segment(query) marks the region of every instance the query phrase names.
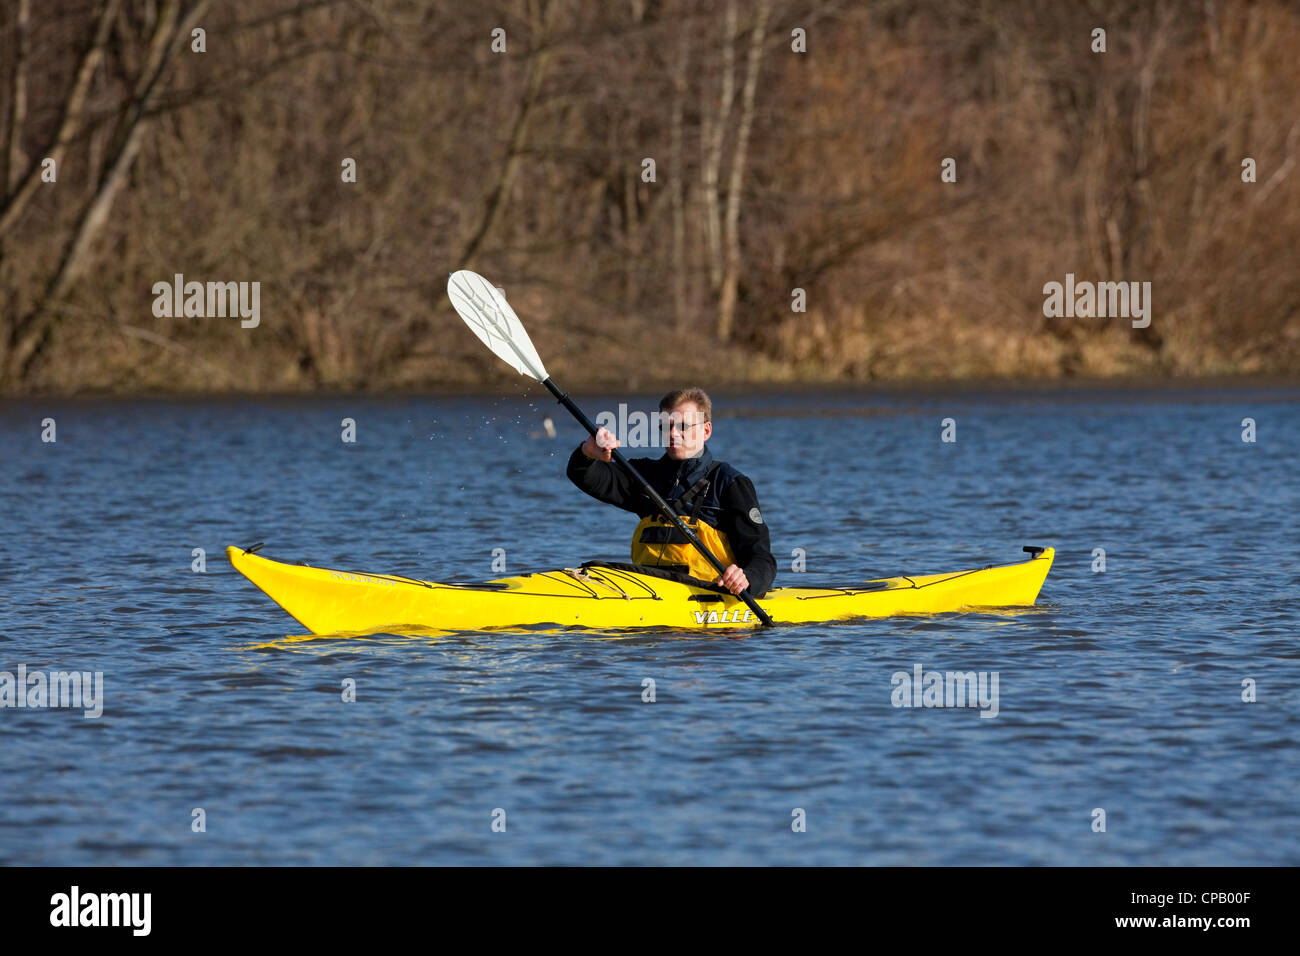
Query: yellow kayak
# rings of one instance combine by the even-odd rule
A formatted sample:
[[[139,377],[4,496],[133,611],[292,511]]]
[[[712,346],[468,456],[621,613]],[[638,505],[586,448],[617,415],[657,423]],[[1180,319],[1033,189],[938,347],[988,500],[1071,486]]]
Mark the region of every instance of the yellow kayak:
[[[759,625],[751,609],[731,594],[632,570],[636,566],[601,562],[570,569],[503,578],[479,584],[441,584],[399,576],[319,568],[279,562],[234,546],[225,549],[233,566],[313,634],[375,634],[411,628],[434,628],[450,631],[505,629],[549,625],[602,629],[651,627],[692,629],[751,628]],[[779,624],[792,624],[1033,605],[1053,562],[1054,549],[1025,548],[1032,557],[1019,563],[975,570],[874,580],[852,588],[781,587],[773,589],[757,603]]]

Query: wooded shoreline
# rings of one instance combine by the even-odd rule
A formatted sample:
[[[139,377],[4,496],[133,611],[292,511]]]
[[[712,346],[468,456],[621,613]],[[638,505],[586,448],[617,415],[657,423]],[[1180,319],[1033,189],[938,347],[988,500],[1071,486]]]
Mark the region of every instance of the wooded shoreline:
[[[1288,376],[1300,369],[1300,73],[1300,7],[1277,0],[1196,5],[1126,2],[971,5],[963,0],[638,2],[614,5],[538,0],[431,6],[400,0],[267,4],[246,0],[14,0],[0,9],[0,395],[333,393],[475,388],[508,380],[460,324],[442,292],[448,272],[470,267],[503,287],[557,376],[573,388],[632,387],[666,365],[682,380],[744,385]],[[240,290],[247,319],[193,312],[159,314],[152,290],[174,278]],[[1097,290],[1096,305],[1074,301],[1075,279]]]

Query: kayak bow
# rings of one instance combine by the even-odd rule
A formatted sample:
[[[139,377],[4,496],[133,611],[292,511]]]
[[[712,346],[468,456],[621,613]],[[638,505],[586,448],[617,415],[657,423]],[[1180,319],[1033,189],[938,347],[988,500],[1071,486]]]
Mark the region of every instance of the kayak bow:
[[[651,627],[691,628],[745,628],[759,625],[756,616],[740,599],[717,588],[696,586],[628,570],[626,566],[593,564],[584,567],[503,578],[479,584],[440,584],[394,575],[372,574],[285,564],[235,546],[225,550],[233,566],[313,634],[394,632],[407,628],[435,628],[455,631],[503,629],[552,625],[600,629]],[[783,623],[808,623],[913,614],[932,614],[987,608],[1032,606],[1051,567],[1055,550],[1026,549],[1033,557],[1016,564],[967,571],[876,580],[855,588],[775,587],[758,604]]]

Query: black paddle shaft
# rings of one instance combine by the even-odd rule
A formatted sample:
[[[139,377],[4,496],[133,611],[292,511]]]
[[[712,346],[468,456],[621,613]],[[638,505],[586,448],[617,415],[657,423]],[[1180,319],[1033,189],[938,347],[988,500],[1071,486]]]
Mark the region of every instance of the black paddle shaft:
[[[727,570],[698,537],[680,518],[671,507],[639,473],[618,449],[612,449],[612,459],[626,470],[649,496],[655,504],[676,526],[717,571],[721,578]],[[541,382],[594,438],[599,430],[572,400],[548,377]],[[746,588],[737,595],[755,614],[763,625],[770,626],[774,623],[768,614],[757,603]]]

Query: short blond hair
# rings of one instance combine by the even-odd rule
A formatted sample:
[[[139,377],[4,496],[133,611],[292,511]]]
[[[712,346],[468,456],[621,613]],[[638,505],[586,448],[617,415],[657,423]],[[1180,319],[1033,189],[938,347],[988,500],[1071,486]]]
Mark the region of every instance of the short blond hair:
[[[688,402],[695,404],[701,414],[703,421],[711,421],[711,413],[712,409],[711,400],[703,389],[696,387],[690,387],[669,392],[659,401],[659,411],[664,412],[670,412],[679,405]]]

